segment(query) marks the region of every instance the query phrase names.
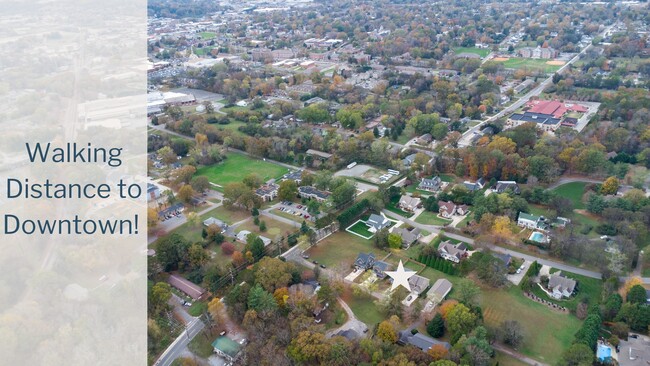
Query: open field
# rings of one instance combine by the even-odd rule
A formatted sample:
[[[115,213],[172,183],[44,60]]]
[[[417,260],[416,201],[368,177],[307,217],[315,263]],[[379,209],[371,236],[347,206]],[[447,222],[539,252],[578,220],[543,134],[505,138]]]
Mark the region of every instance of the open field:
[[[372,240],[367,240],[344,231],[340,231],[331,235],[310,249],[307,253],[310,257],[310,260],[315,260],[329,267],[340,267],[343,271],[349,271],[357,256],[361,252],[373,252],[378,259],[383,258],[386,253],[375,247]],[[346,275],[348,272],[345,272],[341,275]]]
[[[504,60],[504,58],[496,58],[491,61],[503,63],[504,67],[509,68],[515,69],[519,69],[538,70],[547,73],[552,73],[558,70],[562,66],[549,64],[549,60],[543,59],[514,58],[509,58]]]
[[[457,54],[462,53],[471,53],[476,54],[482,57],[486,57],[490,52],[490,50],[488,49],[479,48],[475,47],[455,47],[453,51]]]
[[[289,170],[285,167],[260,160],[251,158],[242,154],[232,153],[228,153],[226,160],[215,165],[202,167],[197,170],[196,175],[206,175],[210,181],[216,184],[223,186],[229,183],[237,182],[241,182],[245,176],[252,173],[256,173],[263,181],[280,177]]]
[[[363,322],[370,328],[386,318],[380,312],[373,298],[359,297],[354,295],[350,289],[346,289],[341,297],[350,307],[357,318]]]
[[[527,366],[527,364],[509,355],[502,352],[497,351],[494,359],[499,366]]]
[[[230,210],[222,206],[220,206],[212,210],[201,216],[201,221],[202,221],[210,217],[214,217],[230,225],[243,220],[251,216],[250,212],[246,210],[240,209],[234,209]]]
[[[238,230],[247,230],[253,233],[267,237],[270,239],[273,239],[277,236],[287,236],[287,234],[298,230],[298,228],[276,220],[264,216],[260,216],[260,222],[262,221],[266,222],[267,230],[263,232],[260,231],[258,226],[254,224],[253,220],[249,220],[245,222],[237,227]]]
[[[446,224],[450,224],[453,220],[449,220],[438,217],[438,214],[433,212],[425,211],[424,211],[416,218],[415,222],[422,224],[429,225],[438,225],[442,226]]]
[[[210,54],[210,52],[215,48],[210,46],[208,47],[198,48],[194,48],[194,53],[198,56],[202,56]]]
[[[582,202],[582,197],[585,191],[586,182],[570,182],[556,187],[553,191],[560,196],[570,199],[573,203],[575,209],[581,209],[586,208]]]
[[[200,32],[199,35],[200,35],[202,39],[207,40],[211,39],[216,37],[216,33],[212,32]]]
[[[574,335],[581,325],[581,321],[572,315],[556,312],[544,305],[535,302],[525,297],[520,288],[513,286],[507,289],[496,290],[491,288],[483,290],[481,297],[481,303],[485,322],[488,326],[497,327],[505,320],[516,320],[521,324],[525,334],[523,344],[518,351],[526,355],[548,364],[556,364],[564,350],[571,345]]]

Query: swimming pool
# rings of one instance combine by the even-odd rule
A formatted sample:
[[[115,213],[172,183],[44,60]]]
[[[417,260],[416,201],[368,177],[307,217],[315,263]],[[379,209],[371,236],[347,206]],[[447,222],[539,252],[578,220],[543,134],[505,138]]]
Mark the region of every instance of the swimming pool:
[[[543,233],[539,232],[533,232],[529,238],[529,240],[534,241],[540,243],[546,243],[546,237]]]
[[[601,344],[598,345],[597,352],[597,358],[602,361],[606,360],[606,359],[611,357],[611,348],[601,343]]]

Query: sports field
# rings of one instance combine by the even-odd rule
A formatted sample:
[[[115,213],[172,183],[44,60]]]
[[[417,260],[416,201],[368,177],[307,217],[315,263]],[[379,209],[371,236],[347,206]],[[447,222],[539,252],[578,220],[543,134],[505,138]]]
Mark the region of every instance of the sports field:
[[[490,52],[490,50],[489,49],[485,49],[474,47],[457,47],[453,49],[456,54],[465,53],[471,53],[476,54],[482,57],[486,57]]]
[[[206,175],[211,182],[223,186],[229,183],[240,182],[249,174],[256,173],[264,182],[270,179],[278,178],[289,171],[287,168],[261,160],[255,159],[242,154],[234,153],[228,153],[225,161],[214,165],[201,167],[197,170],[196,175]]]
[[[539,70],[546,73],[552,73],[558,70],[562,66],[557,64],[560,62],[543,59],[515,58],[495,58],[492,62],[498,62],[503,64],[505,68],[520,69],[525,69],[533,71],[535,70]]]

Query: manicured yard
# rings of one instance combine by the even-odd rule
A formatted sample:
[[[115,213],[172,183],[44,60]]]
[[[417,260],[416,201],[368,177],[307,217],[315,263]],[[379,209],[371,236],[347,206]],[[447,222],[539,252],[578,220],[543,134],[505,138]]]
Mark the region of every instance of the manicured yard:
[[[223,186],[229,183],[237,182],[241,182],[246,175],[253,173],[258,174],[262,181],[266,181],[270,179],[277,178],[288,172],[287,168],[275,164],[252,158],[242,154],[232,153],[228,153],[226,161],[210,166],[203,166],[197,170],[196,175],[206,175],[210,181],[216,184]]]
[[[556,187],[553,191],[560,196],[570,199],[573,203],[575,209],[581,209],[586,208],[582,202],[582,197],[585,191],[585,186],[589,183],[583,182],[570,182]]]
[[[307,253],[310,257],[310,260],[315,260],[329,267],[339,266],[345,271],[349,271],[357,256],[361,252],[367,253],[371,252],[375,254],[376,258],[380,259],[384,257],[386,253],[374,246],[373,240],[367,240],[342,230],[331,235],[310,249]]]
[[[216,37],[216,33],[212,32],[200,32],[199,34],[203,40],[208,40]]]
[[[560,301],[550,298],[539,286],[533,287],[533,292],[538,296],[549,301],[568,308],[574,311],[581,299],[585,297],[589,299],[589,304],[597,304],[600,300],[600,296],[602,288],[602,281],[597,279],[591,278],[568,272],[562,270],[562,274],[577,281],[577,294],[568,300],[564,301],[560,300]],[[558,269],[551,269],[550,273],[555,273]]]
[[[412,217],[413,213],[402,210],[403,209],[398,208],[398,205],[400,197],[397,197],[393,199],[388,203],[385,208],[390,211],[397,214],[407,218]]]
[[[202,221],[210,217],[214,217],[230,225],[243,220],[251,216],[250,212],[246,210],[235,208],[231,210],[223,206],[219,206],[205,214],[201,215],[201,221]]]
[[[485,288],[481,296],[481,305],[483,310],[484,320],[487,325],[493,327],[499,327],[504,320],[516,320],[521,324],[525,334],[523,344],[518,351],[526,355],[548,364],[556,364],[564,350],[570,346],[578,329],[581,325],[581,321],[574,316],[553,311],[545,305],[537,303],[525,297],[520,288],[513,286],[508,289],[499,289]]]
[[[357,318],[366,324],[370,328],[374,326],[385,319],[385,315],[381,314],[375,302],[375,299],[371,297],[367,298],[354,296],[351,290],[346,290],[342,295],[342,299],[347,303]]]
[[[476,54],[482,57],[486,57],[490,52],[490,50],[489,49],[485,49],[474,47],[455,47],[453,51],[457,54],[462,53],[469,53]]]
[[[374,234],[368,230],[368,227],[364,222],[358,221],[356,223],[351,226],[347,229],[345,229],[355,233],[367,238],[371,238]]]
[[[538,70],[542,71],[546,73],[551,73],[556,71],[562,66],[554,65],[550,65],[545,62],[550,60],[541,59],[515,58],[510,58],[505,61],[492,61],[503,63],[505,68],[520,69]]]
[[[445,182],[450,183],[454,182],[456,178],[454,175],[446,174],[440,174],[439,176],[441,180],[441,181]]]
[[[450,224],[453,220],[449,220],[438,217],[437,213],[427,211],[423,211],[416,219],[415,222],[422,224],[429,225],[436,225],[443,226],[446,224]]]
[[[258,226],[254,224],[252,219],[242,224],[237,227],[238,230],[247,230],[260,235],[273,239],[278,235],[287,236],[287,233],[291,233],[296,231],[300,228],[263,216],[260,216],[260,221],[264,221],[266,223],[267,229],[265,232],[261,232]]]

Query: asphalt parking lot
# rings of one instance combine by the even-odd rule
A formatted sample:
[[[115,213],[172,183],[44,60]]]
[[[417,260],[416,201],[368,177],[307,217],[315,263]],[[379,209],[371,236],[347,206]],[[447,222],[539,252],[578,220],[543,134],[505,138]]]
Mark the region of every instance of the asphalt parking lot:
[[[296,218],[301,218],[312,221],[315,221],[315,218],[307,211],[307,206],[299,203],[281,202],[274,208],[280,211],[296,216]]]

